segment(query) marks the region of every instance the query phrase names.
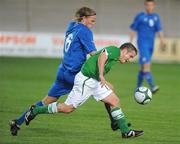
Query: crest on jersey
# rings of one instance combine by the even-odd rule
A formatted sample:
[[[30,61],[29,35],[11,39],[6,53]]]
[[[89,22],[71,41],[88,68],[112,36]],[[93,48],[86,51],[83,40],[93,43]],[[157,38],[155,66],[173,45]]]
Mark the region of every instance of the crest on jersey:
[[[147,22],[148,20],[148,18],[146,16],[144,19],[144,22]]]
[[[149,26],[152,27],[154,26],[154,22],[153,19],[149,19]]]
[[[154,19],[156,22],[158,20],[157,16],[155,16]]]

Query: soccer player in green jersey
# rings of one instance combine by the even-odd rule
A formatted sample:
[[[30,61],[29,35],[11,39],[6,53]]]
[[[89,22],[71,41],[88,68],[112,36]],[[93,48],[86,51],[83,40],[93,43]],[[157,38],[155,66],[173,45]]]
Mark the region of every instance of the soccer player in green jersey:
[[[138,130],[131,130],[128,126],[125,116],[120,107],[119,97],[114,93],[112,85],[108,82],[106,80],[104,76],[106,74],[109,72],[113,64],[117,62],[124,63],[128,62],[132,59],[137,55],[137,49],[130,43],[126,43],[122,45],[121,44],[120,48],[113,46],[106,47],[98,52],[97,54],[91,57],[86,61],[82,67],[80,72],[76,75],[73,88],[64,103],[59,103],[55,102],[46,106],[31,106],[30,111],[26,114],[25,119],[25,123],[30,123],[31,120],[35,118],[35,116],[39,114],[52,113],[69,113],[74,111],[78,107],[84,103],[92,95],[97,101],[101,101],[110,105],[111,107],[111,114],[113,119],[117,121],[120,131],[122,134],[122,138],[127,138],[136,137],[142,135],[144,131]]]

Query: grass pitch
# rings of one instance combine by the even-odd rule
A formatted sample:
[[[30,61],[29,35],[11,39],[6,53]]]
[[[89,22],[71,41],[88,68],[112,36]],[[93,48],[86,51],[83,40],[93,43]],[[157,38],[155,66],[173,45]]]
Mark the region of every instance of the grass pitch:
[[[153,73],[155,81],[160,87],[160,91],[155,95],[153,95],[153,99],[150,104],[142,106],[136,103],[133,98],[133,92],[135,87],[138,68],[138,64],[124,64],[126,65],[116,64],[111,71],[106,77],[114,86],[116,93],[120,98],[123,110],[127,118],[132,124],[132,128],[145,130],[145,134],[141,137],[126,140],[122,139],[119,132],[113,132],[110,128],[109,120],[103,104],[101,102],[97,102],[91,98],[82,106],[74,112],[70,114],[41,115],[28,126],[22,125],[21,129],[16,137],[11,136],[9,130],[8,121],[17,117],[27,108],[33,103],[42,99],[46,95],[48,90],[55,79],[57,68],[59,63],[59,59],[18,58],[12,58],[0,57],[0,136],[0,144],[58,144],[56,143],[65,144],[117,144],[121,143],[132,144],[180,144],[180,89],[180,64],[153,64]],[[64,101],[67,96],[63,96],[59,101]]]

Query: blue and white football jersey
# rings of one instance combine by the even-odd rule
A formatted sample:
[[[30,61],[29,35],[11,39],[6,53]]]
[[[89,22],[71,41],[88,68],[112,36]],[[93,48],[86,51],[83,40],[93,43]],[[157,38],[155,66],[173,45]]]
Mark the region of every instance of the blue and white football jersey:
[[[130,27],[132,30],[137,32],[137,42],[140,56],[139,59],[139,63],[142,64],[150,62],[151,60],[154,49],[154,43],[156,32],[158,32],[162,30],[160,19],[158,15],[159,14],[154,13],[150,14],[144,13],[146,12],[142,12],[138,14],[137,14],[133,22],[130,26]]]
[[[146,40],[150,42],[154,41],[155,35],[155,33],[161,31],[162,29],[160,19],[158,15],[158,14],[155,13],[149,14],[142,12],[138,14],[137,14],[133,22],[130,26],[131,29],[137,32],[138,37],[138,41],[142,41]]]
[[[71,70],[69,71],[75,72],[80,71],[82,65],[86,59],[87,54],[88,54],[93,51],[97,51],[96,50],[93,40],[93,36],[92,32],[88,27],[81,23],[73,22],[71,22],[68,27],[66,33],[64,45],[64,55],[63,62],[62,62],[66,69]]]
[[[67,94],[72,90],[74,82],[75,76],[80,70],[86,59],[87,55],[93,51],[97,51],[96,50],[93,40],[93,35],[91,30],[87,27],[81,23],[74,22],[70,22],[66,32],[64,46],[64,57],[61,64],[60,63],[55,82],[53,84],[48,93],[48,96],[57,97],[57,98],[63,95]]]

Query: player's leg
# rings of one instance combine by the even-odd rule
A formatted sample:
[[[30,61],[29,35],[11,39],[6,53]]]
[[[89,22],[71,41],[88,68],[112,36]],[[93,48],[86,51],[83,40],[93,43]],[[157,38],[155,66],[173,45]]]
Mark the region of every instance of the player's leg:
[[[57,79],[51,88],[48,94],[49,95],[54,95],[52,96],[47,96],[41,101],[35,103],[34,106],[43,106],[51,103],[57,101],[58,97],[59,99],[59,95],[58,91],[59,92],[61,88],[59,85],[59,81],[58,83]],[[20,126],[23,124],[25,119],[25,115],[30,111],[30,108],[28,108],[20,117],[15,120],[11,120],[10,123],[10,130],[12,135],[15,136],[17,135],[18,131],[19,129],[20,131]]]
[[[144,73],[142,69],[142,65],[147,62],[147,56],[148,54],[146,49],[147,49],[143,44],[139,43],[138,42],[139,54],[139,63],[140,67],[137,77],[137,81],[136,88],[142,86],[142,85],[144,78]]]
[[[35,103],[34,105],[36,106],[40,106],[47,105],[53,102],[57,101],[58,98],[57,97],[47,96],[43,99],[44,100]],[[29,109],[21,115],[16,121],[17,125],[21,125],[24,121],[25,114],[27,113]]]
[[[48,94],[48,96],[47,96],[41,101],[35,103],[34,105],[37,106],[42,106],[47,105],[51,103],[56,102],[58,100],[60,93],[59,95],[60,91],[60,87],[61,88],[58,83],[60,82],[55,82],[51,88]],[[16,120],[16,124],[20,126],[24,121],[24,120],[26,113],[30,110],[28,109]]]
[[[152,44],[148,44],[144,45],[145,44],[139,44],[139,59],[140,69],[138,73],[138,75],[137,86],[135,87],[140,87],[142,85],[143,79],[145,79],[149,85],[151,89],[152,93],[154,93],[158,91],[159,89],[159,87],[154,85],[153,78],[151,71],[151,60],[153,52],[153,47],[152,49],[153,45]]]
[[[154,93],[158,91],[159,89],[159,87],[157,86],[155,86],[153,79],[153,77],[151,71],[151,63],[147,63],[142,66],[142,70],[144,73],[144,77],[149,85],[151,89],[152,93]]]
[[[20,127],[23,123],[25,118],[25,116],[29,110],[29,107],[20,117],[15,120],[11,120],[9,124],[10,124],[10,129],[11,133],[13,136],[17,135],[18,131],[19,129],[20,131]],[[53,102],[57,100],[57,98],[46,97],[44,100],[44,102],[42,101],[40,101],[34,104],[34,105],[38,106],[42,106],[46,103],[47,104],[51,102]],[[57,82],[55,82],[52,87],[50,91],[53,92],[54,89],[55,91],[57,87],[55,83]],[[57,75],[56,81],[58,81],[59,73],[63,73],[63,72],[60,68]]]
[[[111,114],[114,119],[115,120],[117,121],[119,128],[122,134],[122,138],[126,138],[135,137],[139,136],[143,134],[143,131],[139,130],[131,130],[128,126],[128,124],[125,117],[124,113],[123,113],[121,108],[120,107],[119,99],[112,91],[112,93],[103,99],[101,100],[105,103],[109,103],[107,104],[111,105]]]
[[[111,129],[114,131],[118,130],[119,128],[117,121],[114,120],[111,114],[111,107],[108,103],[104,103],[105,108],[108,114],[109,118],[111,122]]]
[[[114,117],[112,118],[118,122],[118,126],[119,126],[121,132],[123,133],[127,133],[129,131],[129,127],[128,126],[125,117],[124,119],[124,114],[123,114],[121,109],[120,108],[119,99],[112,91],[112,93],[108,95],[108,96],[101,100],[105,103],[109,103],[107,104],[111,105],[111,115]],[[115,117],[115,113],[118,113],[119,119]]]
[[[92,83],[93,83],[93,81],[89,79],[91,78],[86,77],[80,73],[79,72],[76,76],[73,88],[69,95],[64,103],[59,103],[55,102],[46,106],[32,106],[32,107],[29,113],[26,114],[26,118],[25,120],[26,124],[29,124],[31,120],[35,118],[37,115],[41,114],[58,113],[69,113],[73,111],[79,106],[83,104],[92,94],[92,87],[95,87],[94,86],[94,84],[89,84]],[[88,84],[93,86],[88,86]]]
[[[41,101],[34,104],[34,106],[40,106],[47,105],[49,104],[57,101],[59,97],[70,92],[73,86],[73,80],[75,76],[73,74],[69,76],[68,75],[68,79],[72,80],[72,82],[71,83],[67,82],[64,81],[64,75],[65,71],[63,67],[60,67],[57,74],[56,80],[53,84],[48,93],[48,96],[47,96]],[[20,125],[24,122],[25,116],[27,113],[28,112],[33,108],[31,108],[27,110],[16,120],[14,120],[10,121],[10,130],[12,135],[17,135],[18,130],[20,129]],[[28,125],[27,123],[26,125]]]
[[[115,131],[119,129],[117,122],[114,120],[111,114],[111,107],[108,103],[104,103],[105,108],[108,114],[111,124],[112,125],[110,125],[112,130]],[[110,84],[111,85],[110,88],[112,91],[114,89],[112,85]]]
[[[146,63],[141,66],[141,70],[143,71],[144,75],[144,77],[151,88],[154,87],[154,84],[151,72],[150,71],[151,67],[151,63],[149,62],[150,63]]]
[[[150,44],[148,48],[147,46],[146,54],[146,56],[145,54],[147,60],[145,61],[141,67],[141,71],[143,71],[144,78],[145,78],[151,89],[152,93],[154,93],[158,91],[159,89],[159,87],[157,86],[155,86],[153,79],[152,73],[151,70],[151,60],[153,52],[153,43],[151,46]]]
[[[102,87],[99,81],[98,83],[97,81],[96,85],[96,89],[94,91],[93,96],[97,101],[100,100],[104,102],[105,103],[109,104],[111,107],[111,114],[114,120],[117,121],[119,128],[122,134],[122,137],[125,138],[133,137],[138,136],[143,134],[143,131],[131,130],[129,129],[128,124],[124,115],[121,108],[120,107],[120,103],[119,99],[115,94],[107,85]]]
[[[28,108],[20,117],[14,120],[12,120],[9,122],[11,134],[14,136],[16,136],[18,134],[18,130],[20,130],[20,127],[24,121],[25,116],[29,110]],[[37,106],[42,106],[45,104],[41,101],[37,102],[34,104]]]
[[[49,95],[53,95],[54,96],[49,96],[44,99],[45,102],[48,103],[48,104],[43,106],[40,106],[32,105],[29,111],[25,116],[25,124],[28,125],[29,125],[30,121],[34,119],[37,114],[48,113],[55,113],[59,111],[55,110],[57,106],[57,102],[56,102],[59,97],[63,95],[67,94],[71,91],[72,87],[72,85],[67,83],[64,81],[56,81],[56,82],[50,90],[49,93]],[[47,102],[49,102],[54,99],[52,98],[57,98],[56,101],[53,101],[50,103]],[[37,111],[36,109],[37,107]]]
[[[141,86],[142,86],[143,81],[144,77],[144,74],[142,70],[140,69],[138,73],[137,79],[137,83],[136,88],[140,87]]]
[[[112,117],[111,111],[111,107],[108,103],[104,103],[106,109],[110,120],[111,122],[111,129],[114,131],[118,130],[119,128],[117,121],[113,119],[115,118]],[[128,127],[132,126],[131,125],[131,123],[128,123]]]
[[[11,120],[10,123],[10,130],[12,135],[15,136],[18,134],[18,130],[20,130],[20,126],[24,123],[25,116],[29,110],[29,107],[19,118],[15,120]],[[57,101],[58,98],[54,97],[46,96],[43,100],[35,103],[34,105],[37,106],[42,106],[47,105],[56,101]]]

